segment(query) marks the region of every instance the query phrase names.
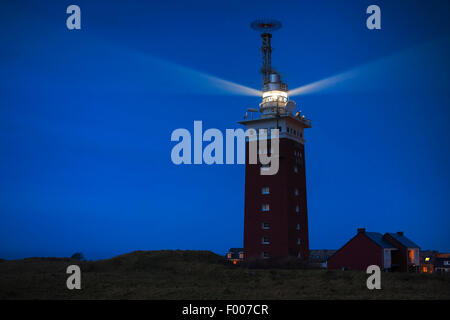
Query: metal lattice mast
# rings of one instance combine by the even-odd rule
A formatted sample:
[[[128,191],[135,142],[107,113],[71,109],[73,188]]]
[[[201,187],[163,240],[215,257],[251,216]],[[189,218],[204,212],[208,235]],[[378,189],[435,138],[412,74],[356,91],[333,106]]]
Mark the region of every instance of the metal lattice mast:
[[[270,74],[272,73],[271,58],[272,49],[271,45],[271,41],[272,35],[269,31],[273,31],[277,30],[281,28],[281,22],[274,20],[257,20],[251,23],[251,27],[255,30],[262,32],[261,36],[262,40],[262,45],[261,49],[262,55],[262,66],[261,70],[263,82],[262,84],[263,88],[270,80]]]

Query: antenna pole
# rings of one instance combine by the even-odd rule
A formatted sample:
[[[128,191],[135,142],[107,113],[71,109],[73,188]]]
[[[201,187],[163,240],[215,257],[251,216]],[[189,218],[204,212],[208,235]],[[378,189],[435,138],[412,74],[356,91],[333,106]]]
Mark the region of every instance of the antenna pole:
[[[270,81],[269,78],[272,70],[271,65],[271,55],[272,51],[271,42],[272,34],[271,34],[267,32],[261,34],[262,42],[261,53],[262,51],[262,70],[263,82],[262,84],[263,86]]]
[[[271,32],[277,30],[281,28],[281,22],[274,20],[256,20],[251,23],[251,28],[257,31],[261,32],[262,44],[261,50],[262,54],[262,66],[261,70],[263,83],[262,84],[263,89],[265,85],[270,82],[270,76],[272,72],[271,59],[272,48],[271,45],[271,40],[272,36]]]

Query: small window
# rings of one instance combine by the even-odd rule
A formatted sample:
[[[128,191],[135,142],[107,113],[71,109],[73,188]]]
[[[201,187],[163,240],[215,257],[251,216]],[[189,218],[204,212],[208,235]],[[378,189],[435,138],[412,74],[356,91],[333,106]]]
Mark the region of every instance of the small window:
[[[264,259],[268,259],[269,257],[269,256],[268,252],[264,252],[263,251],[262,256]]]
[[[297,238],[297,245],[300,245],[301,243],[301,239],[299,238]]]
[[[270,244],[269,238],[267,237],[262,237],[262,244]]]
[[[296,226],[296,230],[300,230],[300,224],[297,224]]]
[[[294,166],[294,172],[297,173],[298,173],[298,167],[296,166]]]
[[[263,195],[271,193],[269,191],[269,187],[263,187],[262,189],[262,193]]]
[[[270,210],[269,204],[263,204],[262,207],[262,211],[266,212]]]
[[[298,196],[299,195],[299,191],[296,187],[295,191],[295,195]]]
[[[233,254],[229,253],[227,255],[228,259],[231,259],[232,255]]]
[[[299,205],[298,206],[297,204],[296,209],[297,214],[300,210],[299,209]]]
[[[239,259],[244,259],[244,252],[240,252],[239,255]]]
[[[263,223],[262,224],[262,229],[266,229],[264,230],[270,229],[270,224],[265,222]]]

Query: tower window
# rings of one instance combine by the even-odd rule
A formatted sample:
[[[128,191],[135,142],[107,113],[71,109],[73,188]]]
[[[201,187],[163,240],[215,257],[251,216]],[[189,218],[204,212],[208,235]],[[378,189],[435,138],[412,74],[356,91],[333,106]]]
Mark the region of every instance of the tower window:
[[[269,238],[267,237],[262,237],[262,244],[270,244]]]
[[[262,256],[264,259],[268,259],[269,257],[269,256],[268,252],[264,252],[263,251]]]
[[[269,223],[264,223],[266,222],[262,223],[262,229],[268,230],[269,228],[270,230],[270,226]]]
[[[296,227],[297,230],[300,230],[300,224],[297,224]]]
[[[266,212],[270,210],[269,204],[263,204],[262,207],[262,211]]]
[[[263,187],[262,189],[262,193],[263,195],[271,193],[269,191],[269,187]]]
[[[297,214],[300,210],[299,209],[299,205],[298,206],[297,204],[296,209]]]
[[[296,166],[294,166],[294,172],[297,173],[298,173],[298,167]]]
[[[300,245],[301,243],[301,239],[299,238],[297,238],[297,245]]]
[[[295,195],[298,196],[299,195],[299,191],[296,187],[295,191]]]

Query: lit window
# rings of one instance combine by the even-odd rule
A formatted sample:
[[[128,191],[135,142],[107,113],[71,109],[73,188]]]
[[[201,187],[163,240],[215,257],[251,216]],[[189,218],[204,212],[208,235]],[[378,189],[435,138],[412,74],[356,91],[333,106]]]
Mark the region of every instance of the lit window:
[[[295,192],[296,197],[298,194],[299,196],[299,191],[296,187]]]
[[[262,207],[262,211],[265,211],[266,212],[270,210],[269,204],[263,204]]]
[[[296,166],[294,166],[294,172],[297,173],[298,173],[298,167]]]
[[[297,214],[300,210],[299,209],[299,205],[298,206],[297,204],[296,209]]]
[[[244,252],[240,252],[239,255],[239,259],[244,259]]]
[[[262,244],[270,244],[269,238],[267,237],[262,237]]]
[[[301,243],[301,239],[299,238],[297,238],[297,245],[300,245]]]
[[[269,223],[264,223],[266,222],[262,223],[262,229],[267,229],[265,230],[270,229],[270,227]]]
[[[262,194],[269,194],[269,187],[263,187],[262,190]]]
[[[443,264],[446,265],[450,265],[450,261],[444,261]]]
[[[227,256],[230,260],[232,256],[232,254],[230,253],[228,253]]]
[[[427,257],[426,256],[425,261],[429,262],[427,261],[430,261],[430,259],[431,258]]]
[[[269,258],[269,254],[267,252],[263,252],[262,255],[262,256],[264,259],[268,259]]]
[[[300,224],[297,224],[296,227],[297,230],[300,230]]]

